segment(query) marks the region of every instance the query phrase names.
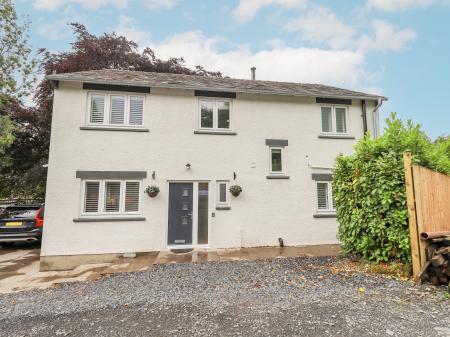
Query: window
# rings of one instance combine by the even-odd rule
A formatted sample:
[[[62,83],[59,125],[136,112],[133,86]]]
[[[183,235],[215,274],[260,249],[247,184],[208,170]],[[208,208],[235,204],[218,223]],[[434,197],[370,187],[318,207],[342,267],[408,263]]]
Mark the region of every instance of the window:
[[[316,182],[317,196],[317,210],[320,212],[335,212],[335,204],[332,195],[332,186],[331,182]]]
[[[90,103],[88,123],[98,125],[121,126],[136,127],[143,126],[144,96],[137,96],[116,94],[98,93],[92,93],[89,95],[90,99]]]
[[[93,94],[92,96],[91,94],[90,115],[90,123],[95,124],[103,124],[104,122],[105,99],[105,95],[99,95]]]
[[[231,102],[224,100],[200,100],[200,129],[230,129]]]
[[[217,184],[217,205],[222,206],[228,206],[229,204],[229,195],[228,197],[229,182],[227,181],[218,181]]]
[[[283,160],[283,148],[277,148],[271,147],[270,150],[270,173],[277,174],[282,174],[284,169]]]
[[[321,109],[322,133],[330,133],[347,134],[347,108],[338,106],[322,106]]]
[[[84,197],[82,211],[83,214],[88,215],[126,214],[139,212],[140,192],[140,181],[116,180],[100,180],[96,181],[83,181],[84,194],[83,192]]]

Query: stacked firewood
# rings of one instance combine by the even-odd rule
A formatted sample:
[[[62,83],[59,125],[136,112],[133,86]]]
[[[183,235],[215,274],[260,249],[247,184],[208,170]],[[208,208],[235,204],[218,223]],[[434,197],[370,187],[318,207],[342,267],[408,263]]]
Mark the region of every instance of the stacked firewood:
[[[424,268],[423,267],[422,279],[430,282],[437,286],[440,285],[448,285],[450,293],[450,235],[435,237],[426,239],[427,243],[426,253],[427,255],[427,262]]]

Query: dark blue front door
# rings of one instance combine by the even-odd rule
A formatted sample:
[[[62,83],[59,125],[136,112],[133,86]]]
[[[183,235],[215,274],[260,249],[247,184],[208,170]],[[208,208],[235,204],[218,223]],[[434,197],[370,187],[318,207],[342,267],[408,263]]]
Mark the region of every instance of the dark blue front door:
[[[169,188],[169,206],[168,239],[168,245],[183,245],[192,244],[192,222],[193,200],[193,183],[170,183]]]

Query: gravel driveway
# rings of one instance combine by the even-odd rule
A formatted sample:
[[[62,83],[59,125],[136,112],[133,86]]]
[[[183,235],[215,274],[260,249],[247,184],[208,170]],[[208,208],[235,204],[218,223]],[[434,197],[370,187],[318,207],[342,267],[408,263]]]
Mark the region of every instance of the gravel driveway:
[[[332,267],[342,260],[334,258],[297,258],[266,261],[211,262],[196,264],[159,265],[145,272],[112,275],[91,283],[65,284],[58,288],[10,294],[0,296],[0,336],[255,336],[344,336],[348,337],[373,336],[450,336],[450,300],[446,298],[444,289],[427,286],[415,287],[408,283],[375,276],[337,272]]]

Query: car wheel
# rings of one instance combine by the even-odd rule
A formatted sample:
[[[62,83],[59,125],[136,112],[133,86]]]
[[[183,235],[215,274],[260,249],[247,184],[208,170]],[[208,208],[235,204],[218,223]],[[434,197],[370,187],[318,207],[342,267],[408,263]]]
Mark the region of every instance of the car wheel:
[[[14,242],[0,242],[0,246],[5,248],[9,248],[13,246],[14,244]]]

